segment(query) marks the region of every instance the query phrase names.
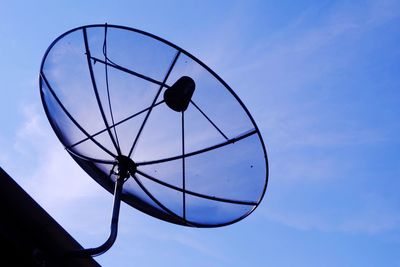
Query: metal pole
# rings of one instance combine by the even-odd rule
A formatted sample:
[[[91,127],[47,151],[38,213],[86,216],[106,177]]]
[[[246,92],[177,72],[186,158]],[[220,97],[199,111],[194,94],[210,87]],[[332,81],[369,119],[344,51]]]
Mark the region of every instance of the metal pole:
[[[99,247],[79,250],[75,251],[72,251],[68,253],[69,256],[81,258],[98,256],[109,250],[114,243],[116,239],[118,230],[118,225],[119,215],[121,200],[121,196],[123,185],[125,181],[125,177],[119,176],[115,183],[114,198],[111,223],[110,230],[110,234],[107,240],[101,245]]]

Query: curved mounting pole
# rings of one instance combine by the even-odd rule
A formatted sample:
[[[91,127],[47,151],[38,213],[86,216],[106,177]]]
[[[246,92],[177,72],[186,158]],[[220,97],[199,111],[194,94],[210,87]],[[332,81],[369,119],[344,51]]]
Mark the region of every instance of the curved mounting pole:
[[[119,175],[115,183],[114,196],[111,224],[110,228],[111,228],[110,234],[107,240],[103,244],[98,247],[72,251],[67,254],[68,256],[81,258],[98,256],[109,250],[114,243],[116,239],[118,230],[118,224],[120,207],[123,184],[125,182],[126,178],[120,175]]]

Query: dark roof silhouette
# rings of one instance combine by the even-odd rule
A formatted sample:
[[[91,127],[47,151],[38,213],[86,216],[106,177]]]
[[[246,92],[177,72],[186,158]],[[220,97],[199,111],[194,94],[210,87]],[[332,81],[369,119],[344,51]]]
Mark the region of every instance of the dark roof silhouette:
[[[44,266],[48,267],[57,266],[83,266],[87,267],[96,266],[100,266],[93,258],[79,259],[64,256],[67,251],[83,249],[81,245],[64,229],[35,201],[0,167],[0,208],[2,212],[0,223],[0,266]]]

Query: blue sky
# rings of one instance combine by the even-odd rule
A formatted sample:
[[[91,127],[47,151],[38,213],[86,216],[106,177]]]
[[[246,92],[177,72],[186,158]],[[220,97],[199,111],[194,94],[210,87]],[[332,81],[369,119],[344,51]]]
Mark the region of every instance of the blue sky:
[[[104,266],[127,266],[134,265],[161,266],[400,266],[400,195],[399,121],[400,109],[400,1],[382,1],[253,1],[145,1],[88,1],[84,3],[67,1],[2,1],[0,13],[0,37],[2,94],[0,105],[0,165],[66,229],[85,247],[100,245],[107,236],[112,197],[86,175],[63,149],[46,119],[39,97],[38,78],[41,59],[47,47],[60,34],[77,26],[96,23],[120,24],[148,31],[179,45],[209,65],[233,88],[249,109],[261,130],[267,147],[270,164],[270,177],[267,193],[259,208],[245,220],[227,227],[215,229],[195,229],[176,226],[154,219],[123,204],[121,212],[120,233],[114,248],[95,259]]]

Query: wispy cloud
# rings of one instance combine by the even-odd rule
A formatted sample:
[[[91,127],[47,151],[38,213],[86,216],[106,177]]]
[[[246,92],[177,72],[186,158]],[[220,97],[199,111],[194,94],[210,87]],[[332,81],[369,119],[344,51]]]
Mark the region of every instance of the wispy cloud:
[[[222,70],[223,75],[250,107],[264,135],[268,147],[274,156],[271,162],[270,191],[280,186],[291,187],[306,184],[311,187],[337,178],[337,159],[330,157],[314,158],[311,163],[308,158],[302,159],[291,157],[291,153],[298,148],[324,149],[337,146],[360,145],[385,142],[387,138],[385,131],[372,127],[354,126],[354,120],[350,119],[339,127],[323,129],[318,128],[333,118],[320,104],[321,99],[301,99],[303,92],[318,91],[322,94],[311,94],[307,96],[323,96],[326,83],[320,82],[352,65],[353,51],[344,52],[338,56],[333,53],[332,47],[357,38],[389,20],[399,16],[399,4],[395,1],[369,1],[366,7],[357,12],[349,11],[340,6],[334,7],[327,19],[315,23],[309,27],[304,27],[311,14],[308,10],[290,25],[249,49],[233,45],[240,39],[241,31],[232,26],[231,21],[241,21],[241,12],[233,13],[230,22],[221,26],[215,41],[215,50],[203,45],[205,51],[199,52],[201,58],[212,66],[217,66],[217,71]],[[78,207],[82,201],[97,199],[99,195],[98,185],[93,182],[66,153],[55,137],[39,105],[29,104],[21,110],[25,118],[16,136],[13,150],[6,154],[0,151],[0,162],[7,162],[11,154],[30,164],[29,173],[23,169],[13,172],[20,175],[21,184],[36,200],[52,213],[75,220],[68,210],[69,207]],[[265,218],[301,230],[339,231],[361,233],[378,233],[399,228],[399,211],[380,209],[386,202],[381,203],[378,207],[370,208],[372,204],[368,201],[364,205],[364,210],[356,212],[352,215],[333,220],[331,216],[316,212],[312,213],[302,210],[286,209],[282,206],[273,209],[265,208]],[[184,235],[160,234],[158,238],[171,241],[199,252],[205,255],[221,259],[198,239]],[[356,40],[351,46],[356,50],[358,45]],[[312,85],[318,81],[319,86],[316,90]],[[239,63],[231,65],[233,57]],[[282,197],[291,197],[283,193]],[[256,77],[251,79],[242,77]]]
[[[23,120],[16,134],[14,145],[14,149],[19,153],[26,155],[30,154],[32,152],[31,149],[38,149],[42,146],[46,145],[46,143],[38,142],[31,142],[34,140],[38,140],[42,141],[45,140],[45,128],[41,116],[39,115],[37,106],[32,104],[28,104],[21,107],[21,111],[23,118]]]
[[[368,202],[366,206],[368,206],[360,210],[355,210],[344,216],[332,216],[318,212],[319,211],[313,212],[298,210],[283,210],[269,209],[263,212],[265,218],[271,221],[279,223],[298,230],[306,231],[338,232],[356,234],[370,234],[372,235],[400,229],[400,216],[396,210],[383,210],[379,207],[371,208],[372,203]]]
[[[335,77],[352,69],[357,58],[364,55],[359,53],[361,42],[379,27],[391,20],[400,16],[399,2],[394,1],[371,1],[356,10],[350,9],[342,4],[338,4],[332,7],[328,16],[308,27],[304,25],[311,19],[307,10],[298,20],[248,51],[244,51],[243,63],[229,72],[239,88],[257,88],[257,94],[242,90],[243,98],[252,104],[256,119],[264,135],[270,155],[270,184],[266,200],[273,201],[268,197],[275,197],[292,200],[312,190],[325,192],[324,197],[332,201],[338,200],[338,207],[348,198],[339,198],[337,189],[328,189],[336,182],[352,181],[347,186],[357,185],[356,178],[365,175],[364,170],[354,177],[355,161],[349,162],[348,156],[336,151],[351,151],[355,156],[369,145],[387,144],[394,141],[393,129],[377,127],[371,123],[359,121],[361,116],[348,113],[355,104],[346,93],[333,110],[329,97],[334,89]],[[273,203],[273,208],[267,207],[263,210],[267,219],[301,230],[335,231],[374,234],[399,229],[399,212],[394,208],[395,204],[382,195],[383,200],[378,206],[374,206],[373,201],[360,202],[362,189],[355,187],[352,197],[362,204],[358,207],[346,207],[347,213],[337,216],[317,208],[313,213],[303,206],[311,203],[299,203],[293,207]],[[240,79],[244,75],[258,76],[262,79]],[[320,200],[318,207],[324,207],[326,203]],[[336,50],[336,46],[343,47],[348,50]],[[385,204],[392,208],[385,209]],[[309,190],[303,191],[305,185]]]
[[[7,152],[15,161],[24,162],[22,166],[14,166],[11,171],[14,177],[29,194],[53,216],[57,218],[63,217],[68,219],[68,214],[72,214],[75,212],[70,208],[78,206],[81,201],[86,201],[95,198],[99,196],[99,186],[83,172],[63,148],[56,138],[44,116],[44,112],[40,112],[38,105],[32,103],[23,105],[21,111],[24,118],[16,134],[15,141],[12,147],[13,149]]]
[[[157,235],[157,239],[164,240],[178,244],[197,253],[200,253],[208,257],[211,257],[221,262],[225,262],[228,260],[222,254],[213,250],[210,245],[200,241],[198,237],[192,234],[188,231],[184,231],[184,233],[180,232],[181,233],[174,233],[172,234],[164,233]]]
[[[4,148],[1,151],[0,149],[0,166],[7,166],[11,165],[10,160],[10,158],[6,152],[6,150],[4,149],[6,146],[6,142],[4,138],[0,135],[0,147]]]

